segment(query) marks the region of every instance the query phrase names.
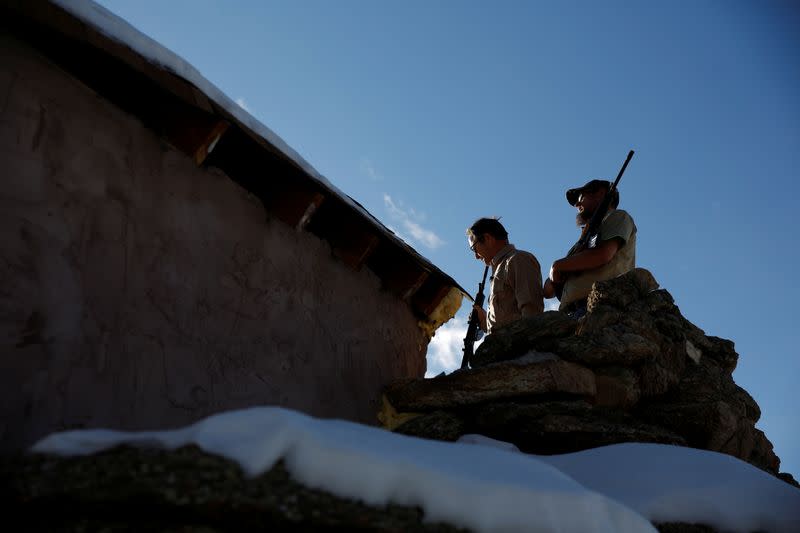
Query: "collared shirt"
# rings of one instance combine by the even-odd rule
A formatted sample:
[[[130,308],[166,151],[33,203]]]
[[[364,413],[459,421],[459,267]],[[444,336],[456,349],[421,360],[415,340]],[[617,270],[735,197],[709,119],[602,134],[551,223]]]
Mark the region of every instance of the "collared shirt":
[[[534,255],[528,252],[516,249],[513,244],[508,244],[497,253],[491,262],[492,269],[491,288],[487,317],[487,333],[491,333],[493,328],[507,324],[522,317],[522,308],[527,305],[531,306],[535,313],[542,313],[544,304],[543,300],[542,277],[540,264]]]
[[[572,302],[586,298],[589,294],[595,281],[601,281],[611,279],[631,270],[635,267],[635,260],[636,238],[637,229],[632,218],[625,210],[613,209],[605,217],[600,226],[598,234],[590,239],[588,248],[594,248],[600,242],[616,238],[621,239],[622,243],[612,259],[607,263],[596,268],[579,272],[569,276],[564,284],[559,309],[563,311],[567,305]]]

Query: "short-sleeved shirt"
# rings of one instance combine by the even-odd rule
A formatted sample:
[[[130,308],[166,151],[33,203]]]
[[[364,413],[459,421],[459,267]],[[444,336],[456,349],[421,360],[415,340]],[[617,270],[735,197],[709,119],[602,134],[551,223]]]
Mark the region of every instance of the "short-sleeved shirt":
[[[588,297],[594,282],[611,279],[635,268],[635,254],[637,229],[631,216],[624,210],[614,209],[609,212],[601,223],[598,234],[590,239],[588,248],[595,248],[598,243],[616,238],[620,239],[622,243],[612,259],[607,263],[596,268],[583,271],[569,276],[564,284],[559,309],[563,310],[568,304]]]
[[[491,333],[493,328],[507,324],[522,317],[522,308],[526,305],[531,305],[535,313],[542,313],[544,304],[543,300],[542,277],[540,264],[534,255],[528,252],[516,249],[513,244],[508,244],[498,252],[492,260],[491,294],[489,300],[487,319],[487,333]]]

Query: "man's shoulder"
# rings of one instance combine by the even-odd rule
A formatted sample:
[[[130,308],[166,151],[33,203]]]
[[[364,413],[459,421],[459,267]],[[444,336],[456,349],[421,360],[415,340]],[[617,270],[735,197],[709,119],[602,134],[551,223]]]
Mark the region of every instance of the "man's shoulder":
[[[538,260],[534,254],[525,250],[515,249],[509,257],[508,260],[513,262],[528,261],[532,261],[538,264]]]
[[[625,210],[614,209],[606,215],[601,224],[599,230],[600,239],[604,241],[609,239],[618,237],[626,242],[636,234],[637,229],[632,217]]]
[[[635,231],[636,227],[632,216],[627,211],[620,209],[614,209],[608,213],[601,223],[601,227],[607,227],[630,226]]]
[[[605,220],[614,218],[619,220],[622,219],[627,219],[633,221],[633,217],[626,211],[622,209],[617,208],[610,211]]]

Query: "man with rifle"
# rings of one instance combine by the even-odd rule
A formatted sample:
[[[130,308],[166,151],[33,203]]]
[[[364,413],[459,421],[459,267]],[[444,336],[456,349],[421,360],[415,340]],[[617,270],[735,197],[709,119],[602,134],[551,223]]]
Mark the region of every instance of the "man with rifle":
[[[581,238],[569,251],[567,255],[553,263],[543,289],[545,298],[559,297],[560,309],[576,319],[586,314],[587,298],[594,282],[613,278],[632,270],[635,266],[636,233],[637,229],[631,216],[625,211],[617,208],[619,203],[619,191],[615,188],[632,155],[631,150],[614,184],[605,180],[592,180],[581,187],[570,189],[566,192],[567,202],[577,208],[576,222],[582,230]]]
[[[499,220],[492,218],[480,218],[467,231],[469,246],[476,258],[483,261],[486,266],[492,268],[491,287],[488,308],[488,313],[479,305],[474,306],[473,311],[482,330],[488,334],[495,328],[523,317],[543,313],[542,278],[540,264],[534,255],[528,252],[516,249],[508,240],[508,233]]]

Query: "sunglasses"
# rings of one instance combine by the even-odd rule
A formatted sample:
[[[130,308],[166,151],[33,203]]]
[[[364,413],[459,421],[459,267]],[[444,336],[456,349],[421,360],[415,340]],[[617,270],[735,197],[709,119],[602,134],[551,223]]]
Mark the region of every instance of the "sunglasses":
[[[482,241],[482,238],[480,237],[476,237],[475,241],[469,245],[469,249],[473,252],[475,252],[475,247],[476,247],[478,243]]]

